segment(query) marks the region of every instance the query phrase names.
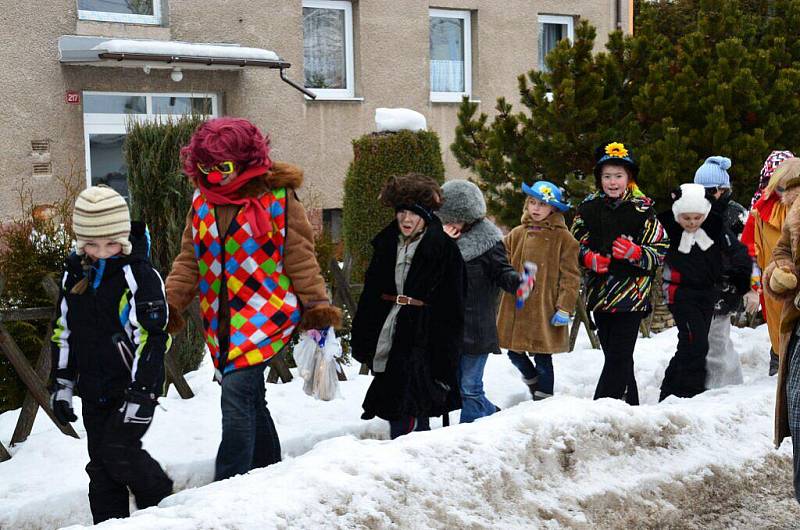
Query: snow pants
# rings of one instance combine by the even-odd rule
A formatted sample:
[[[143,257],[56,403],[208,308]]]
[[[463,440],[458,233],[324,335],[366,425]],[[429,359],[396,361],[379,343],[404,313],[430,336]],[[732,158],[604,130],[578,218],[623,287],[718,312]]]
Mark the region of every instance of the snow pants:
[[[743,383],[743,378],[740,360],[731,338],[731,320],[729,314],[714,316],[711,322],[708,338],[709,343],[708,354],[706,358],[706,389],[719,388],[729,385],[738,385]]]
[[[218,451],[215,464],[215,480],[221,480],[281,461],[281,450],[279,438],[265,400],[265,372],[268,362],[258,366],[236,370],[225,375],[222,380],[221,404],[222,416],[222,438]]]
[[[789,362],[789,370],[788,379],[786,383],[786,395],[788,410],[788,417],[793,449],[793,477],[795,496],[796,500],[800,503],[800,340],[798,340],[798,332],[800,332],[800,325],[796,325],[793,336],[787,350],[786,355],[791,355]]]
[[[142,447],[141,438],[149,428],[149,424],[124,424],[118,409],[123,405],[121,401],[100,405],[84,401],[82,410],[83,420],[86,431],[90,461],[85,469],[90,478],[89,489],[89,499],[94,525],[112,518],[124,518],[129,516],[129,489],[134,495],[137,507],[141,509],[156,505],[164,498],[172,493],[173,483],[160,466]]]
[[[645,312],[624,312],[616,313],[595,311],[593,315],[605,360],[599,381],[595,392],[594,399],[598,399],[608,397],[625,400],[629,405],[639,405],[639,400],[637,384],[635,379],[633,354],[639,331],[640,324]]]
[[[709,332],[714,310],[714,301],[708,297],[697,295],[668,306],[675,320],[678,331],[678,343],[676,351],[668,366],[662,383],[659,401],[663,401],[666,397],[673,395],[680,397],[692,397],[704,391],[706,379],[706,359],[709,349]]]

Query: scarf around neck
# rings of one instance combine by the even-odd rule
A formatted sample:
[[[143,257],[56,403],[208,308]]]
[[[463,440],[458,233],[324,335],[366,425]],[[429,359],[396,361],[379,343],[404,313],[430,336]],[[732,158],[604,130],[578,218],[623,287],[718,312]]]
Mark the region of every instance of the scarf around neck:
[[[696,244],[704,251],[708,250],[714,243],[713,239],[701,228],[698,228],[695,232],[690,233],[685,230],[683,231],[678,249],[681,253],[686,254],[690,253],[693,245]]]
[[[271,218],[269,212],[257,197],[241,197],[237,193],[247,182],[265,174],[269,169],[269,164],[249,168],[240,174],[231,182],[223,186],[208,186],[202,179],[198,179],[198,187],[210,204],[214,206],[223,205],[237,205],[244,206],[244,215],[252,230],[255,238],[261,237],[271,231]]]

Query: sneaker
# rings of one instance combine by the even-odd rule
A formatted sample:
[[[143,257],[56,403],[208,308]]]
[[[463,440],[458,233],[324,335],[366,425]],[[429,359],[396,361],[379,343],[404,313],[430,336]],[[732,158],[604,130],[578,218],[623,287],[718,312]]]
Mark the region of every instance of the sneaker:
[[[773,376],[776,375],[779,369],[779,358],[777,354],[772,350],[770,350],[769,376]]]
[[[533,396],[533,400],[536,401],[544,400],[553,396],[553,394],[551,394],[536,390]]]
[[[532,399],[534,399],[537,391],[538,381],[538,376],[531,379],[527,379],[523,378],[524,383],[525,382],[529,389]]]

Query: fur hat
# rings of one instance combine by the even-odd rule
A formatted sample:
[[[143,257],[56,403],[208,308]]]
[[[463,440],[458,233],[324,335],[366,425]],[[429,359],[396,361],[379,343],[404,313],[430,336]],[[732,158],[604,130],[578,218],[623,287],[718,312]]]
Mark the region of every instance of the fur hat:
[[[88,187],[78,195],[73,212],[73,229],[77,240],[76,253],[83,256],[86,243],[91,240],[108,239],[121,244],[123,254],[127,255],[131,253],[132,247],[129,237],[131,229],[130,213],[125,199],[113,189],[104,185]]]
[[[721,156],[713,156],[706,159],[704,163],[696,171],[694,178],[694,183],[702,185],[707,188],[713,187],[722,188],[731,188],[730,178],[727,171],[731,166],[731,159]]]
[[[711,204],[706,195],[706,190],[704,186],[700,184],[690,183],[681,185],[678,191],[673,194],[676,200],[673,202],[672,209],[676,222],[680,214],[691,213],[697,213],[707,215],[711,209]]]
[[[408,210],[413,211],[428,221],[433,220],[433,212],[439,209],[442,203],[442,190],[438,183],[430,177],[419,173],[408,173],[403,175],[390,177],[384,185],[379,197],[383,204],[396,210]]]
[[[443,199],[443,204],[437,213],[443,224],[455,222],[473,223],[485,217],[486,213],[486,204],[483,195],[478,186],[467,180],[458,180],[447,181],[442,187]]]
[[[604,165],[611,163],[623,166],[629,170],[631,181],[636,181],[639,172],[639,168],[634,159],[630,148],[625,145],[621,142],[607,142],[599,146],[595,151],[595,159],[596,163],[593,170],[595,175],[597,188],[601,189],[600,180],[601,172]]]

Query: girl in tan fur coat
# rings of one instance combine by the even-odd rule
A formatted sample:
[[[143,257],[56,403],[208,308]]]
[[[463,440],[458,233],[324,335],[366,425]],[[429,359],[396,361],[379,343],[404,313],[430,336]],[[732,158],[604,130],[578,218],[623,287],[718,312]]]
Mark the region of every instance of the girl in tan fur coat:
[[[569,207],[562,199],[561,191],[556,185],[546,181],[539,181],[530,187],[523,183],[523,190],[527,195],[520,226],[513,229],[504,239],[512,268],[521,270],[525,262],[533,262],[538,266],[535,288],[521,309],[515,309],[516,297],[503,292],[498,319],[498,332],[500,347],[508,349],[508,357],[521,373],[535,401],[553,395],[554,377],[551,354],[568,351],[568,326],[577,298],[581,279],[578,264],[579,245],[566,226],[563,214]],[[528,355],[535,359],[532,363]]]

